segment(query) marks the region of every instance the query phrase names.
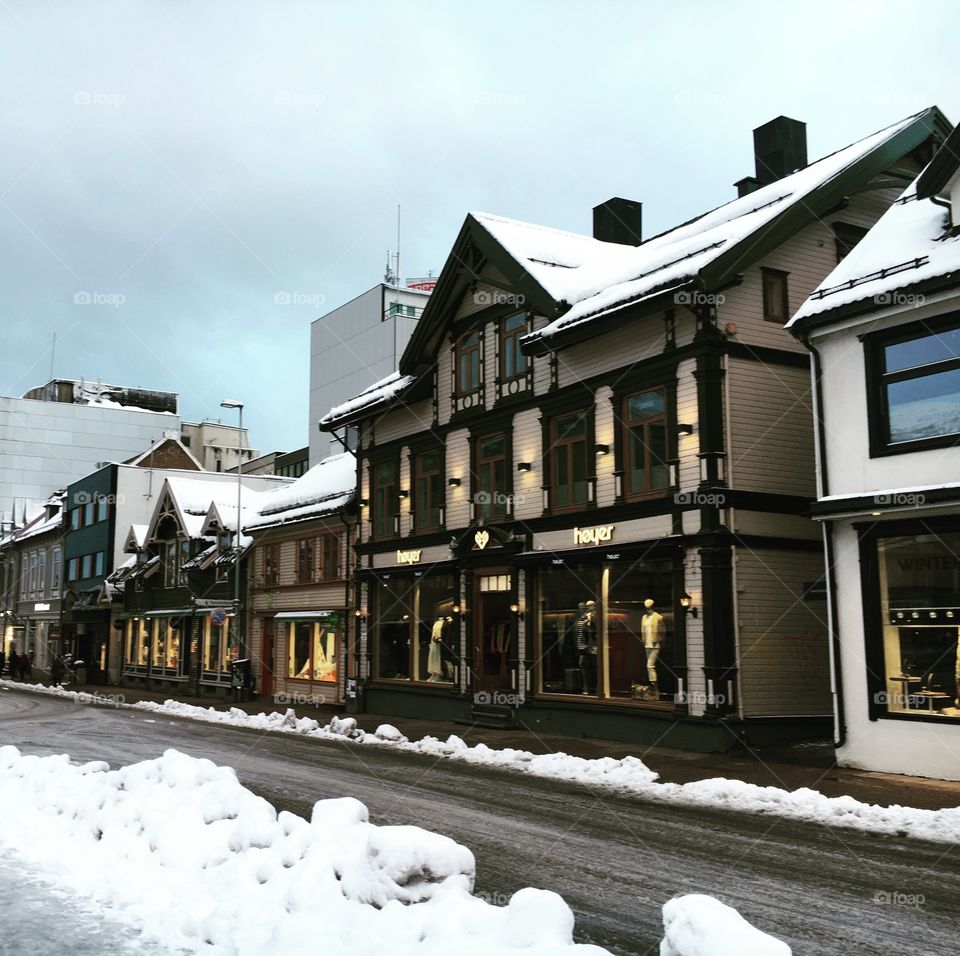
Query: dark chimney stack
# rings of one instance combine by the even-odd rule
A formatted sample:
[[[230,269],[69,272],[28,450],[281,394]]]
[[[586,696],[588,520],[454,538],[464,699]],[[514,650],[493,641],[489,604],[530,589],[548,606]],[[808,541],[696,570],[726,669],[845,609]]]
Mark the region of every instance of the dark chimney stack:
[[[593,208],[593,237],[601,241],[636,246],[642,244],[642,203],[615,197]]]
[[[755,169],[755,175],[745,177],[735,183],[739,198],[807,166],[806,123],[783,116],[780,116],[753,130]]]

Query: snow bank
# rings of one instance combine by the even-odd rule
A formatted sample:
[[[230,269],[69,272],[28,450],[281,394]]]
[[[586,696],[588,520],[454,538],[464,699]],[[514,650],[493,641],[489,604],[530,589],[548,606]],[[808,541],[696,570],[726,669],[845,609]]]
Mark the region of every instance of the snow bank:
[[[660,956],[791,956],[791,949],[783,942],[758,930],[749,923],[734,909],[707,895],[691,894],[670,900],[663,907],[663,920],[665,936],[660,946]]]
[[[790,791],[720,777],[683,784],[658,782],[658,775],[636,757],[583,759],[560,752],[542,755],[510,748],[496,749],[480,743],[470,747],[455,734],[443,741],[431,736],[411,742],[390,724],[383,724],[372,734],[359,729],[354,717],[334,718],[326,725],[308,717],[298,717],[293,709],[252,715],[236,707],[225,711],[168,700],[163,703],[143,702],[124,706],[155,713],[268,732],[290,733],[319,739],[385,747],[487,767],[514,771],[554,780],[604,788],[665,803],[701,808],[715,808],[780,817],[796,821],[834,826],[938,842],[960,843],[960,807],[930,810],[893,805],[887,807],[861,802],[850,796],[830,797],[808,788]],[[93,694],[0,680],[0,687],[54,694],[84,702],[96,702]]]
[[[0,747],[0,805],[18,810],[0,815],[0,844],[36,869],[44,879],[75,894],[106,904],[147,939],[180,951],[238,955],[306,951],[401,956],[407,953],[470,956],[522,951],[527,956],[603,956],[605,949],[572,943],[573,913],[557,894],[527,888],[515,894],[506,907],[496,907],[472,895],[476,866],[471,851],[446,837],[412,826],[377,826],[369,822],[366,806],[350,798],[318,801],[310,821],[275,808],[240,785],[233,770],[171,750],[158,758],[111,771],[105,763],[72,764],[67,756],[24,756],[13,746]]]

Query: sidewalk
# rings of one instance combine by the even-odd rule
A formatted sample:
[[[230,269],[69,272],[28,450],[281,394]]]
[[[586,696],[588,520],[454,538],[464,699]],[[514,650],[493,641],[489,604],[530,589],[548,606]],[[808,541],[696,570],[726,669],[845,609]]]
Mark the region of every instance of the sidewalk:
[[[355,716],[361,729],[372,732],[382,723],[390,723],[413,741],[429,735],[443,740],[454,733],[471,746],[482,742],[493,748],[514,748],[539,753],[562,752],[586,758],[637,756],[664,781],[678,783],[720,777],[791,790],[808,787],[831,797],[847,795],[864,802],[885,805],[897,804],[926,809],[938,809],[960,806],[960,783],[840,768],[836,767],[833,749],[829,743],[789,745],[761,750],[708,754],[658,747],[643,749],[625,743],[586,738],[538,734],[516,729],[508,730],[477,728],[452,723],[362,713]],[[242,703],[204,697],[178,696],[182,703],[225,710],[235,706],[250,714],[287,711],[288,706],[263,699]],[[152,701],[161,703],[170,697],[169,693],[122,687],[87,685],[67,689],[102,695],[116,695],[124,703]],[[343,707],[325,705],[294,708],[299,716],[308,716],[326,723],[333,715],[344,716]]]

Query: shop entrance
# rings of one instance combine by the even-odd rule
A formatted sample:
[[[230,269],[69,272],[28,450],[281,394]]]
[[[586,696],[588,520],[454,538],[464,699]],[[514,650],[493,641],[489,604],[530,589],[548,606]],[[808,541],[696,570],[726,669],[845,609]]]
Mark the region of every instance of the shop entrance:
[[[261,663],[259,692],[262,697],[272,697],[274,693],[274,650],[275,646],[274,635],[274,626],[272,618],[265,618],[262,622]]]
[[[511,581],[509,573],[478,573],[474,579],[473,616],[473,693],[501,691],[510,687],[509,662],[512,653],[513,623],[514,616],[511,610]]]

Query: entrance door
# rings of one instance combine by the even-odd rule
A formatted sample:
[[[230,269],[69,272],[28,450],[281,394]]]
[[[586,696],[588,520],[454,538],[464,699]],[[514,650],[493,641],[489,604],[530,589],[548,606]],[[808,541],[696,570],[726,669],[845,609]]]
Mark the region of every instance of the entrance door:
[[[275,648],[274,633],[274,623],[272,619],[264,619],[262,623],[261,658],[260,665],[259,692],[262,697],[272,697],[274,693],[274,652]]]
[[[509,574],[478,574],[475,579],[473,609],[474,662],[473,673],[473,688],[475,693],[505,690],[510,688],[509,661],[512,655],[513,615],[510,609],[511,602],[510,579]]]

